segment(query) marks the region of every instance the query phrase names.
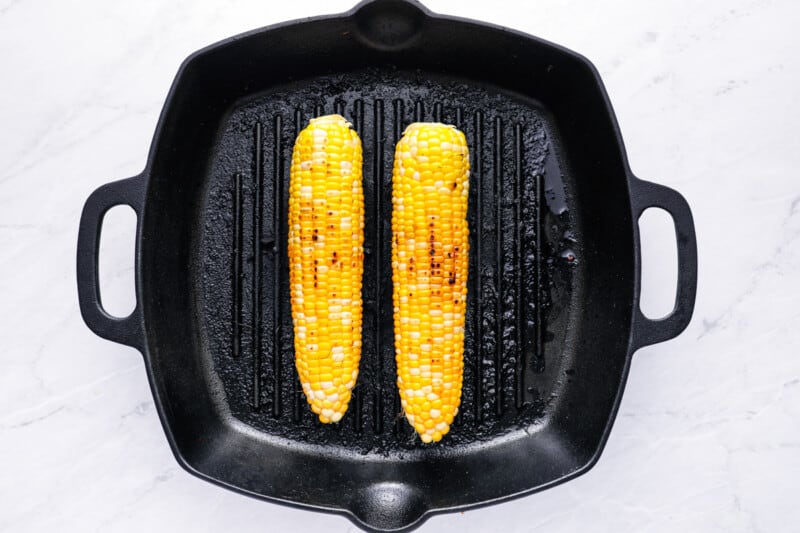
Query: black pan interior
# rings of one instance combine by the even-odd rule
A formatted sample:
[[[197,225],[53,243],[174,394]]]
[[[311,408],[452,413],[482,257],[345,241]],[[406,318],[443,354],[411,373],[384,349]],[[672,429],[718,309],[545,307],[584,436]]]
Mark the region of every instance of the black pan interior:
[[[537,422],[554,393],[561,366],[569,308],[574,292],[579,240],[574,232],[557,158],[552,123],[536,102],[517,100],[509,94],[446,77],[422,79],[417,73],[372,69],[293,83],[240,102],[229,115],[217,139],[207,191],[199,267],[202,283],[197,294],[212,372],[220,379],[231,415],[262,431],[298,441],[380,454],[420,449],[420,443],[400,414],[393,346],[391,263],[391,174],[394,144],[411,121],[434,120],[455,124],[465,132],[472,150],[470,224],[472,236],[468,309],[462,414],[448,440],[450,445],[467,445]],[[364,322],[362,368],[351,408],[341,424],[323,427],[310,413],[295,376],[286,248],[289,166],[293,140],[311,116],[339,112],[352,122],[364,144],[365,231]]]
[[[508,496],[555,482],[588,466],[599,451],[624,379],[633,296],[634,254],[626,173],[612,118],[593,70],[571,53],[513,32],[422,15],[406,3],[383,2],[402,23],[394,33],[380,33],[380,10],[257,32],[202,52],[185,63],[165,109],[153,154],[142,228],[141,277],[150,373],[180,460],[203,477],[257,495],[326,508],[346,508],[372,527],[407,527],[429,509],[447,509]],[[401,419],[394,378],[391,313],[390,187],[393,146],[406,124],[416,120],[440,120],[464,129],[472,152],[470,211],[471,243],[464,395],[460,417],[441,445],[423,446]],[[363,357],[356,395],[346,416],[339,425],[323,426],[311,417],[295,379],[288,295],[285,216],[290,150],[296,133],[312,116],[339,111],[352,122],[363,140],[366,210]]]

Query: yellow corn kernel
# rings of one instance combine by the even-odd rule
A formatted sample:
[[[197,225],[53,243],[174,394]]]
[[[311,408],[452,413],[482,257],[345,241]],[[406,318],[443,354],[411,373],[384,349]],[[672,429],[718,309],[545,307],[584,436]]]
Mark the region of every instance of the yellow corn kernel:
[[[347,409],[351,390],[355,384],[361,353],[363,246],[363,231],[362,148],[360,138],[341,115],[329,115],[312,119],[307,127],[300,132],[293,148],[289,195],[289,224],[288,247],[296,368],[308,402],[322,423],[339,422]]]
[[[408,127],[396,147],[393,174],[392,254],[394,322],[398,388],[406,417],[425,443],[439,441],[448,431],[460,404],[463,374],[463,336],[466,306],[469,249],[467,215],[469,183],[469,154],[464,134],[453,126],[437,123],[414,123]]]

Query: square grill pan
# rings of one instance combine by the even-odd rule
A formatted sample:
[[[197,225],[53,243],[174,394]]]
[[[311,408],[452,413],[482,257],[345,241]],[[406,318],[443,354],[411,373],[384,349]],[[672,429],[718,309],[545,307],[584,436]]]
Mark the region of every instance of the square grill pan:
[[[632,354],[640,347],[677,336],[690,321],[696,289],[696,242],[689,204],[676,191],[635,178],[628,167],[618,127],[598,74],[587,60],[565,49],[507,29],[436,15],[410,0],[367,0],[346,14],[281,24],[234,37],[193,54],[180,68],[160,118],[143,174],[99,187],[85,203],[78,239],[78,292],[83,320],[99,335],[142,351],[157,410],[176,458],[190,473],[233,490],[271,501],[344,514],[361,527],[383,531],[412,530],[433,512],[463,510],[544,489],[587,471],[597,461],[616,415]],[[469,210],[470,250],[463,395],[460,412],[449,434],[440,443],[424,446],[402,417],[395,377],[391,294],[391,176],[394,146],[408,123],[425,120],[454,124],[465,132],[471,155]],[[347,413],[339,424],[321,425],[307,407],[296,377],[288,284],[287,221],[289,166],[293,139],[312,117],[336,112],[350,120],[363,141],[365,212],[364,318],[361,372]],[[662,320],[648,320],[639,311],[640,276],[638,216],[652,205],[669,211],[675,222],[679,264],[675,310]],[[104,212],[118,204],[129,204],[137,212],[136,307],[129,317],[113,318],[102,309],[97,280],[98,243]]]

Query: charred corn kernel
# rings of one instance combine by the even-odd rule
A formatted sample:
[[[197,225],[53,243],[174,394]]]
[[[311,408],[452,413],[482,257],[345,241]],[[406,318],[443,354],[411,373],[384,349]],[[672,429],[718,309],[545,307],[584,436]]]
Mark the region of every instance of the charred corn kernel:
[[[436,123],[414,123],[409,126],[396,147],[393,176],[392,253],[394,321],[398,387],[406,417],[425,443],[439,441],[448,431],[460,404],[463,368],[463,346],[468,274],[468,227],[466,218],[469,183],[469,154],[464,134],[453,126]]]
[[[337,114],[312,119],[307,127],[301,131],[294,145],[290,178],[288,247],[296,368],[308,402],[322,423],[338,422],[345,413],[357,376],[361,352],[363,247],[362,147],[359,137],[344,118]]]

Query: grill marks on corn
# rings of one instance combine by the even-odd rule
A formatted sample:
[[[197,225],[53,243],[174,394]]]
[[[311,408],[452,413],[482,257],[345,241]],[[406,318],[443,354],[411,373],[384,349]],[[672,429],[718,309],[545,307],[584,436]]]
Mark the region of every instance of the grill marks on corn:
[[[398,374],[397,383],[405,416],[424,442],[439,441],[449,430],[460,404],[463,373],[463,353],[469,247],[466,215],[469,186],[469,161],[467,144],[463,133],[454,127],[438,123],[414,123],[409,126],[396,147],[393,178],[392,252],[395,347]]]
[[[295,362],[303,390],[312,410],[323,423],[338,422],[346,411],[356,382],[361,352],[363,245],[363,223],[364,203],[362,185],[362,150],[360,138],[341,115],[329,115],[313,119],[299,134],[293,149],[290,180],[288,245],[291,299],[295,338]]]

